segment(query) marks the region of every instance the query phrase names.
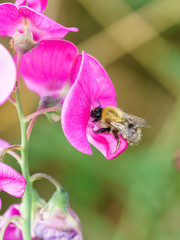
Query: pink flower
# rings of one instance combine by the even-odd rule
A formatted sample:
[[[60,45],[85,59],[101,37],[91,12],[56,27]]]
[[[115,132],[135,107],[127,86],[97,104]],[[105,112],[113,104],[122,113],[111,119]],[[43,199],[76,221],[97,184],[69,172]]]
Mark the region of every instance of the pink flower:
[[[37,11],[27,6],[22,5],[18,2],[17,1],[17,6],[11,3],[6,3],[0,4],[0,36],[8,36],[13,37],[16,31],[23,33],[27,28],[32,32],[33,36],[33,40],[37,42],[40,42],[44,40],[55,39],[63,38],[69,31],[78,32],[77,28],[68,28],[61,25],[57,23],[48,17]],[[34,5],[35,1],[32,1],[33,5]],[[41,4],[44,6],[46,5]],[[30,1],[27,2],[30,3]]]
[[[11,222],[10,222],[7,227],[4,234],[3,240],[23,240],[22,232],[20,228],[18,228],[18,226]],[[3,217],[0,221],[0,230],[1,230],[8,219],[14,216],[21,216],[21,205],[19,204],[12,204],[6,211],[3,215]],[[33,236],[32,236],[32,240],[34,240],[37,238]],[[34,235],[33,232],[31,235]],[[17,219],[16,221],[18,221]],[[20,222],[19,223],[20,225]]]
[[[27,6],[39,12],[43,12],[42,13],[44,12],[48,2],[48,0],[16,0],[15,3],[16,7],[25,6]]]
[[[108,75],[104,69],[96,59],[89,55],[83,52],[82,59],[78,75],[75,82],[71,88],[65,100],[63,105],[61,118],[63,130],[65,135],[70,143],[78,150],[84,153],[88,154],[92,154],[92,151],[89,142],[102,152],[103,155],[109,160],[113,159],[125,150],[128,144],[120,135],[120,144],[116,152],[117,141],[112,133],[94,133],[92,129],[97,128],[97,124],[93,122],[90,116],[91,114],[91,110],[97,108],[99,105],[98,100],[103,108],[107,106],[116,106],[116,95],[114,87]],[[79,66],[81,56],[79,56],[78,63]],[[78,72],[78,66],[73,70]],[[74,75],[77,75],[75,72]]]
[[[44,42],[40,45],[33,49],[32,51],[22,55],[20,67],[20,73],[27,86],[30,90],[35,92],[42,98],[48,96],[59,98],[65,95],[66,86],[68,88],[73,84],[74,80],[73,76],[71,76],[71,71],[75,60],[78,54],[78,50],[75,45],[70,42],[63,40],[56,40],[52,41],[50,40]]]
[[[13,196],[18,197],[22,197],[24,193],[26,185],[26,181],[24,177],[11,167],[1,162],[0,163],[0,190],[2,190]]]
[[[0,44],[0,105],[7,101],[7,100],[13,91],[16,81],[16,68],[13,60],[10,54],[3,45]]]
[[[22,197],[24,193],[26,185],[26,181],[24,177],[11,167],[1,162],[0,163],[0,190],[2,190],[8,193],[13,196],[18,197]],[[17,240],[21,240],[22,239],[22,235],[20,229],[15,226],[13,225],[15,224],[10,223],[7,228],[4,235],[4,240],[13,239]],[[19,205],[12,205],[6,212],[3,216],[7,218],[10,217],[14,215],[20,215],[19,212]],[[9,143],[1,139],[0,140],[0,157],[2,153],[6,148],[11,147]],[[5,223],[7,219],[0,221],[0,229],[2,228]],[[0,200],[0,209],[1,207],[1,198]]]
[[[26,185],[26,181],[24,177],[11,167],[1,162],[0,163],[0,190],[2,190],[8,193],[13,196],[18,197],[22,197],[24,193]],[[5,149],[10,147],[10,144],[4,140],[2,139],[0,139],[0,158],[2,153]],[[0,203],[0,209],[1,207],[1,201]]]
[[[20,229],[13,223],[9,223],[9,224],[6,229],[4,235],[3,239],[6,240],[11,240],[9,239],[18,240],[23,240],[22,233]],[[15,204],[11,205],[3,215],[4,219],[0,220],[0,230],[6,222],[7,219],[16,215],[16,216],[20,216],[20,205],[18,204]]]

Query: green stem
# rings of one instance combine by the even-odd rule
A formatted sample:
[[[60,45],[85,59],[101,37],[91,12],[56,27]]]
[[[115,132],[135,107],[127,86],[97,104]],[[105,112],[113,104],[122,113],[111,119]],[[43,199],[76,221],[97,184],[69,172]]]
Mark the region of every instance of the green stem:
[[[26,187],[24,195],[22,199],[22,204],[23,208],[22,209],[22,213],[24,218],[24,222],[22,227],[23,239],[26,240],[31,240],[31,208],[32,196],[31,191],[32,193],[32,187],[30,179],[29,169],[28,162],[28,142],[26,134],[26,125],[25,118],[23,112],[20,98],[19,85],[19,69],[21,54],[18,54],[17,59],[17,77],[16,96],[16,100],[17,110],[20,122],[21,136],[21,144],[22,148],[21,153],[22,162],[21,165],[22,173],[24,177],[26,180]]]
[[[31,176],[31,182],[33,182],[42,178],[49,180],[52,184],[56,187],[57,191],[60,191],[62,188],[60,184],[53,178],[51,176],[44,173],[37,173]]]

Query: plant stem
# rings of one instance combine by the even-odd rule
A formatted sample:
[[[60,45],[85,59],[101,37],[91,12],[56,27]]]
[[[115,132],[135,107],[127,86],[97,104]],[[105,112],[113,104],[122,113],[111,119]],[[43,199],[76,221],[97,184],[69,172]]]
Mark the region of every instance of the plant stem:
[[[61,106],[61,104],[60,104],[52,107],[51,107],[43,109],[39,108],[38,107],[37,111],[29,115],[25,118],[26,122],[30,120],[31,120],[31,121],[27,129],[27,137],[29,140],[31,132],[36,120],[39,115],[53,111],[55,111],[60,112]]]
[[[28,121],[32,119],[37,117],[42,114],[54,111],[58,111],[59,110],[60,112],[61,104],[51,107],[38,110],[35,112],[29,115],[24,119],[27,121]]]
[[[59,192],[61,188],[62,189],[61,185],[53,178],[49,175],[42,173],[37,173],[31,176],[31,182],[33,182],[42,178],[49,180],[56,188]]]
[[[22,227],[23,239],[24,240],[31,240],[31,195],[32,197],[31,192],[32,186],[30,180],[29,168],[28,163],[28,142],[26,134],[26,125],[25,118],[23,112],[20,98],[19,83],[19,69],[21,54],[19,53],[17,57],[17,77],[16,96],[16,100],[17,110],[20,122],[21,136],[21,148],[22,146],[21,154],[22,162],[21,164],[22,174],[26,180],[26,187],[24,195],[22,199],[22,207],[23,205],[22,211],[23,209],[22,214],[24,218],[24,222]]]

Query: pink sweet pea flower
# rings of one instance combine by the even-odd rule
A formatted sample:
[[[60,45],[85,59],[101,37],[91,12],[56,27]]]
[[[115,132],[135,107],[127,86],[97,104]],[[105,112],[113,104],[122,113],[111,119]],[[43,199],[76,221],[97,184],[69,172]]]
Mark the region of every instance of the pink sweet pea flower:
[[[23,240],[23,238],[21,230],[13,223],[9,223],[9,224],[6,229],[4,235],[3,239],[6,240],[11,240],[9,239],[18,240]],[[20,216],[20,205],[18,204],[12,204],[3,215],[4,219],[0,220],[0,230],[6,222],[8,218],[15,216]]]
[[[2,190],[8,193],[13,196],[18,197],[22,197],[24,193],[26,184],[26,181],[24,177],[11,167],[1,162],[0,163],[0,190]],[[2,139],[0,139],[0,159],[4,150],[5,150],[11,146],[8,142]]]
[[[18,228],[18,226],[11,222],[10,222],[7,227],[4,234],[3,239],[4,240],[23,240],[22,232],[20,228]],[[21,208],[20,210],[21,205],[19,204],[12,204],[6,211],[3,215],[3,217],[0,221],[0,230],[1,230],[8,219],[14,216],[21,216]],[[35,240],[36,238],[32,232],[32,240]]]
[[[41,42],[42,40],[57,39],[63,38],[69,31],[78,32],[77,28],[68,28],[61,25],[57,23],[48,17],[37,11],[27,6],[21,5],[18,8],[15,4],[9,3],[2,3],[4,4],[0,4],[0,36],[8,36],[13,37],[16,31],[23,33],[27,28],[32,32],[33,36],[33,40],[37,42]]]
[[[16,6],[18,7],[23,6],[27,6],[37,11],[42,13],[44,12],[48,2],[48,0],[16,0],[15,3]]]
[[[12,56],[10,54],[3,45],[0,44],[0,105],[7,101],[7,100],[13,91],[15,86],[16,80],[16,69],[14,61],[12,58]]]
[[[116,107],[116,95],[114,87],[108,75],[104,69],[96,59],[89,55],[84,52],[83,51],[81,64],[79,72],[75,82],[71,88],[64,102],[61,115],[62,127],[65,135],[70,143],[78,150],[84,153],[88,154],[92,154],[92,151],[89,142],[102,152],[103,155],[109,160],[110,160],[116,157],[125,150],[128,144],[120,135],[120,144],[116,152],[117,141],[112,133],[94,133],[92,129],[97,127],[96,123],[93,122],[90,116],[91,114],[91,110],[97,108],[99,105],[98,100],[102,107],[112,106]],[[78,67],[73,69],[78,72]],[[77,75],[75,72],[74,75]]]
[[[22,197],[24,193],[26,185],[26,181],[24,177],[11,167],[1,162],[0,163],[0,190],[2,190],[13,196],[18,197]]]
[[[36,93],[42,98],[48,96],[59,98],[63,96],[64,94],[65,87],[70,87],[73,83],[74,79],[71,75],[71,71],[75,60],[78,54],[78,50],[76,46],[70,42],[63,40],[53,40],[55,41],[48,40],[50,41],[45,41],[40,45],[33,49],[32,51],[22,55],[20,67],[20,73],[28,88],[32,91]]]

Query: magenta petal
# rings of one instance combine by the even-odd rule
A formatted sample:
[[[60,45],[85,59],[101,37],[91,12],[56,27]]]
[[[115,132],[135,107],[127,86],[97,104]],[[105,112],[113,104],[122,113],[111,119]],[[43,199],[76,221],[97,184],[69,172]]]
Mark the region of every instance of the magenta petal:
[[[25,5],[26,5],[31,8],[39,12],[44,12],[45,9],[47,5],[48,1],[49,0],[16,0],[15,3],[16,6],[19,7]]]
[[[10,144],[4,140],[2,139],[0,139],[0,157],[1,155],[4,150],[10,146]]]
[[[40,12],[44,12],[48,2],[48,0],[27,0],[27,3],[29,7],[34,9],[35,10]]]
[[[78,54],[73,65],[72,70],[71,68],[70,81],[71,86],[75,81],[78,75],[80,69],[82,58],[82,54]]]
[[[1,162],[0,163],[0,190],[2,190],[16,197],[22,197],[24,193],[26,184],[26,181],[24,177],[11,167]]]
[[[74,147],[78,150],[84,153],[88,154],[92,154],[92,151],[86,135],[86,130],[90,116],[91,108],[91,99],[90,84],[94,85],[94,81],[95,81],[91,75],[88,59],[85,53],[82,58],[82,61],[78,76],[75,83],[71,88],[64,102],[61,115],[62,127],[65,135],[68,140],[72,145]]]
[[[95,58],[88,54],[83,53],[84,57],[85,58],[86,58],[88,62],[89,70],[91,72],[90,77],[88,80],[89,82],[89,89],[87,93],[91,95],[91,103],[93,107],[94,108],[95,108],[99,105],[98,101],[101,103],[102,107],[109,106],[116,106],[116,94],[115,89],[110,78],[109,77],[107,73],[103,67]],[[73,82],[77,76],[79,69],[82,56],[83,55],[79,55],[72,69],[71,78]],[[92,81],[92,78],[96,80]]]
[[[116,149],[117,141],[112,133],[99,133],[97,134],[93,133],[92,128],[95,125],[89,123],[87,130],[88,138],[89,142],[99,150],[107,159],[107,160],[111,160],[118,156],[120,154],[127,148],[128,144],[125,139],[120,136],[119,136],[121,143],[120,141],[120,145],[117,151],[115,151]]]
[[[16,29],[21,30],[23,29],[23,18],[19,12],[18,12],[17,8],[14,4],[8,3],[2,3],[4,4],[0,4],[0,36],[8,36],[13,37]]]
[[[12,92],[14,88],[16,81],[16,68],[13,60],[11,55],[10,54],[3,45],[0,44],[0,105],[1,105],[8,99]]]
[[[96,91],[94,91],[93,101],[92,104],[94,108],[98,106],[97,100],[101,103],[102,107],[109,106],[116,106],[116,92],[111,80],[102,65],[93,57],[91,55],[87,55],[89,60],[90,67],[93,73],[92,73],[97,82],[96,87]]]
[[[4,240],[23,240],[22,233],[20,229],[14,224],[10,222],[6,229],[4,235]],[[18,204],[14,204],[10,206],[3,215],[4,219],[3,217],[1,221],[0,219],[0,230],[3,227],[6,222],[8,218],[15,216],[20,216],[20,205]]]
[[[14,4],[17,8],[23,5],[26,5],[26,0],[16,0]]]
[[[77,47],[70,42],[63,40],[53,40],[55,41],[48,40],[50,41],[45,41],[30,52],[23,55],[21,59],[20,72],[28,88],[33,91],[37,93],[41,98],[45,96],[59,96],[62,89],[69,81],[71,69],[72,67],[78,51]]]
[[[50,18],[38,12],[37,12],[30,8],[25,6],[22,6],[18,9],[22,16],[28,20],[29,22],[29,27],[32,33],[33,33],[33,37],[35,41],[39,42],[43,40],[59,39],[64,37],[69,31],[76,32],[79,30],[76,28],[71,28],[65,27],[57,23]]]
[[[9,217],[8,218],[13,216],[16,215],[20,216],[20,205],[18,204],[12,204],[6,211],[4,214],[5,217]]]

